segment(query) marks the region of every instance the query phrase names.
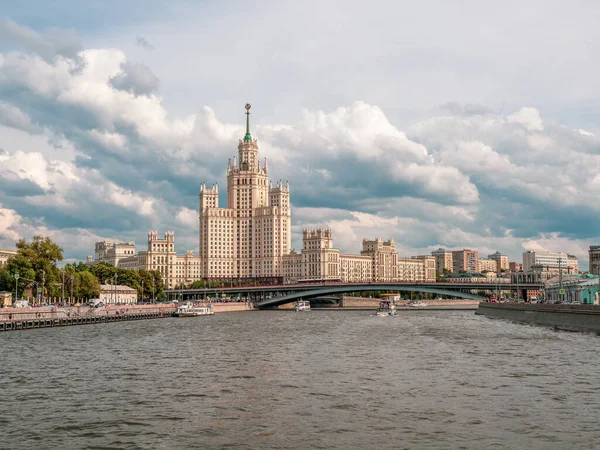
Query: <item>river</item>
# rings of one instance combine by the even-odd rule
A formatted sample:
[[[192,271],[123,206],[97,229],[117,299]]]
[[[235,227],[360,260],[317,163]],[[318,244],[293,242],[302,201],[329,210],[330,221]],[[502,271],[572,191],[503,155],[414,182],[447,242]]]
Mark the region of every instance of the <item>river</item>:
[[[166,319],[8,332],[0,334],[0,448],[118,449],[190,449],[194,448],[281,449],[593,449],[600,447],[599,338],[595,335],[565,332],[480,317],[469,311],[402,311],[400,316],[380,318],[367,311],[314,311],[309,312],[271,311],[233,313],[186,319]]]

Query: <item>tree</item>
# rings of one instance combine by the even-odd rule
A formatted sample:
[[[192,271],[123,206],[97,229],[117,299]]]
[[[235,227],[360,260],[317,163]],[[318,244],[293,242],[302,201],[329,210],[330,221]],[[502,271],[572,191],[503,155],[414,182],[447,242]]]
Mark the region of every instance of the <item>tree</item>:
[[[447,268],[443,268],[443,275],[447,275],[451,274],[451,270]]]
[[[100,293],[100,283],[96,277],[92,273],[88,271],[84,271],[75,274],[78,279],[78,297],[88,299],[97,298]]]
[[[15,275],[18,274],[19,278],[17,283],[18,289],[17,298],[22,297],[25,289],[30,288],[36,288],[35,278],[36,274],[29,259],[19,252],[18,254],[9,259],[4,269],[10,276],[12,281],[12,285],[8,291],[14,291]]]
[[[53,242],[50,237],[44,237],[40,235],[36,235],[30,243],[23,239],[19,240],[16,245],[17,249],[17,255],[9,260],[9,262],[20,256],[29,261],[30,266],[34,273],[33,279],[37,281],[37,285],[44,288],[44,294],[48,293],[52,296],[56,296],[61,282],[60,278],[61,274],[59,269],[56,267],[56,263],[63,260],[63,252],[62,248]]]

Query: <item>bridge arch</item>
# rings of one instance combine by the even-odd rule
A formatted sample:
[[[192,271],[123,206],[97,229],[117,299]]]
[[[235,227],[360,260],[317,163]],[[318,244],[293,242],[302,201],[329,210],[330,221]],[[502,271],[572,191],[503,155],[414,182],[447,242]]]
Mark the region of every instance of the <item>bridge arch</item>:
[[[393,291],[430,293],[482,301],[485,300],[485,297],[469,293],[454,290],[450,290],[417,286],[409,286],[387,285],[375,284],[377,285],[334,286],[311,290],[296,292],[276,297],[259,302],[255,305],[260,309],[265,309],[270,308],[304,299],[309,299],[329,295],[353,292],[376,291]]]

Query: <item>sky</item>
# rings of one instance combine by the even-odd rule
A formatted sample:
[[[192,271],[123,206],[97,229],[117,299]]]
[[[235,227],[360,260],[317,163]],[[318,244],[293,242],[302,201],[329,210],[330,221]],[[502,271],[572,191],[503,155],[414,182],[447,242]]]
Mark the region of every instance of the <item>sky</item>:
[[[133,241],[143,251],[149,231],[174,231],[177,252],[198,249],[198,193],[201,182],[222,185],[220,203],[225,208],[226,167],[245,131],[244,103],[252,103],[251,128],[262,156],[268,156],[271,180],[290,180],[293,248],[300,249],[302,228],[330,227],[336,247],[346,253],[359,253],[363,238],[395,238],[400,256],[427,254],[437,248],[478,250],[483,257],[498,250],[519,262],[525,250],[563,251],[576,255],[585,270],[588,246],[600,243],[600,83],[600,4],[594,1],[369,1],[203,1],[23,0],[3,3],[0,12],[0,249],[13,249],[16,240],[40,234],[50,236],[63,247],[66,261],[85,260],[99,240]]]

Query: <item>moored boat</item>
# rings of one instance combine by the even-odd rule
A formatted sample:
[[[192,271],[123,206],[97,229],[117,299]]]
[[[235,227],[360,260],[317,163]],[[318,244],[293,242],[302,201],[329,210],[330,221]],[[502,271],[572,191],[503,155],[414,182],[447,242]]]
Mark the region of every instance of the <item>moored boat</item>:
[[[310,311],[310,302],[307,300],[300,300],[298,301],[297,301],[294,307],[295,311]]]
[[[426,307],[427,305],[427,304],[421,301],[412,301],[407,305],[410,307]]]
[[[204,315],[213,315],[212,304],[195,304],[189,301],[185,301],[187,302],[182,303],[173,314],[174,316],[179,317],[194,317]]]

